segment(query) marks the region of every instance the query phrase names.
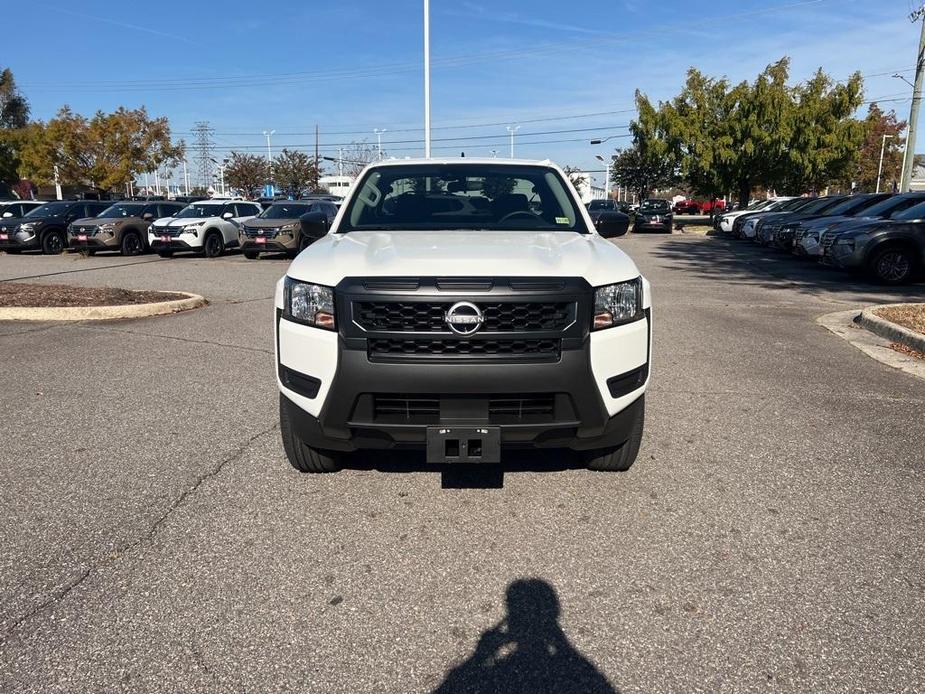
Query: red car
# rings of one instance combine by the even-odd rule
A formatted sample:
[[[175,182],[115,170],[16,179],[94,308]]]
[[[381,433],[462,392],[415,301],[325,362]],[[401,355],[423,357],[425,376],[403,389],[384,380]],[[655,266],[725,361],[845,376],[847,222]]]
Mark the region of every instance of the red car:
[[[676,202],[673,207],[674,214],[701,214],[701,204],[694,200],[688,199],[687,199]]]

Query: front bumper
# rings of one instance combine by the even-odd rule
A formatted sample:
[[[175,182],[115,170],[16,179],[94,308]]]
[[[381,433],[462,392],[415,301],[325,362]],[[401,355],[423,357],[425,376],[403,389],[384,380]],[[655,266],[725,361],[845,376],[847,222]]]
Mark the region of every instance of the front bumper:
[[[185,240],[175,237],[172,238],[168,241],[164,241],[161,237],[149,236],[149,245],[152,250],[157,251],[161,250],[184,251],[194,251],[198,252],[202,250],[202,245],[192,245]]]
[[[36,250],[41,248],[41,244],[38,235],[26,237],[24,241],[22,233],[9,233],[6,239],[0,239],[0,251],[11,250]]]
[[[645,309],[645,317],[630,324],[588,334],[577,349],[563,349],[558,360],[549,362],[431,361],[427,363],[371,361],[365,350],[348,348],[342,335],[287,321],[282,317],[278,302],[275,323],[278,386],[299,438],[315,448],[347,452],[362,449],[424,449],[428,427],[444,425],[500,427],[503,448],[566,448],[586,450],[617,446],[626,441],[649,379],[652,328],[650,307]],[[549,408],[536,416],[512,416],[510,406],[502,413],[495,402],[540,399],[549,403]],[[430,404],[426,415],[395,416],[395,402],[406,402],[409,414],[423,401]],[[392,403],[391,415],[378,405],[383,399]]]
[[[638,218],[634,221],[633,228],[634,231],[638,231],[651,229],[666,230],[672,230],[673,226],[673,219],[654,221]]]
[[[114,243],[114,237],[107,237],[105,240],[95,236],[89,236],[84,240],[79,240],[77,236],[68,235],[68,248],[76,250],[114,250],[118,249],[118,244]]]
[[[297,249],[295,241],[290,239],[285,239],[291,243],[288,244],[278,239],[268,239],[262,243],[258,243],[251,237],[242,237],[240,239],[240,246],[242,251],[272,252],[275,253],[291,253]]]

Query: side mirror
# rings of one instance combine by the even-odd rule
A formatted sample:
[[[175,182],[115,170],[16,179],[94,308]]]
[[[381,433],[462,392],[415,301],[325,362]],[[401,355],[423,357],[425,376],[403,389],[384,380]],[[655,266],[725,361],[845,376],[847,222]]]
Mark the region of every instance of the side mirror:
[[[13,213],[9,211],[5,211],[2,215],[2,218],[8,218],[13,216]]]
[[[233,213],[229,211],[222,214],[222,219],[232,219],[234,215],[233,214]]]
[[[154,216],[152,213],[148,212],[144,213],[142,217],[143,221],[150,221],[154,220]]]
[[[630,219],[628,215],[619,212],[611,211],[603,211],[598,215],[595,225],[597,232],[604,238],[613,238],[625,235],[628,231]]]
[[[324,236],[328,233],[330,226],[327,216],[323,212],[311,211],[300,216],[301,234],[307,238],[315,240]]]

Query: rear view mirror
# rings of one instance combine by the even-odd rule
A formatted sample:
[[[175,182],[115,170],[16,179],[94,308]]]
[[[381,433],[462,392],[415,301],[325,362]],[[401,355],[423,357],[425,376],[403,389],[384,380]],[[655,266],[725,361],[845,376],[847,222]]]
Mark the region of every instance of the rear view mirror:
[[[625,235],[628,230],[630,221],[629,216],[620,212],[612,211],[604,211],[600,213],[595,222],[595,226],[598,233],[605,238],[613,238]]]

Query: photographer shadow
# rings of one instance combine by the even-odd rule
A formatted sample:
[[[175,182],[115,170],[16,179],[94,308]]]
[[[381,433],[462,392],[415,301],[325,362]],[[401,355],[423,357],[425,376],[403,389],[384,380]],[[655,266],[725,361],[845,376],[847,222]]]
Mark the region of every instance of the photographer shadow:
[[[595,666],[572,646],[559,624],[560,606],[556,592],[548,582],[540,579],[515,580],[506,591],[507,615],[501,622],[483,633],[472,655],[464,662],[450,671],[441,685],[435,690],[435,694],[479,694],[493,692],[538,694],[542,692],[596,694],[617,694],[617,690]]]

